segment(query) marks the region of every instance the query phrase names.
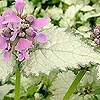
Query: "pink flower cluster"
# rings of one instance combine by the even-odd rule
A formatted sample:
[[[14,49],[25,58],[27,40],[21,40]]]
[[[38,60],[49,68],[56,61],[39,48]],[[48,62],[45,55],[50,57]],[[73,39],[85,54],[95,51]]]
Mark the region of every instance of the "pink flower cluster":
[[[15,0],[14,4],[17,12],[14,11],[10,9],[5,10],[0,18],[0,48],[1,49],[3,50],[3,58],[7,60],[9,59],[10,55],[10,53],[15,52],[16,52],[17,56],[20,62],[21,61],[25,59],[29,59],[29,52],[27,52],[31,49],[33,49],[35,44],[38,43],[36,44],[41,44],[46,43],[48,39],[47,35],[39,31],[40,27],[41,28],[50,22],[50,18],[39,18],[35,19],[32,15],[28,15],[26,16],[22,14],[25,6],[25,4],[23,0]]]

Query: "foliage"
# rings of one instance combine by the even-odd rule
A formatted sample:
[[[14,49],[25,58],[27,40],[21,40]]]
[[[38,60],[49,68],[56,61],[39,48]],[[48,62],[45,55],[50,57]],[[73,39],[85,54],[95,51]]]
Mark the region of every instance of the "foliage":
[[[90,34],[94,28],[97,24],[100,24],[100,1],[98,0],[25,0],[27,3],[26,9],[23,13],[33,14],[35,18],[36,17],[49,17],[52,19],[51,24],[50,24],[41,30],[49,35],[49,39],[50,39],[48,43],[38,51],[32,54],[30,61],[27,63],[26,61],[23,70],[25,71],[24,72],[22,76],[21,85],[21,90],[20,94],[21,96],[21,100],[62,100],[65,93],[67,91],[77,74],[80,69],[79,65],[82,65],[82,67],[86,67],[85,64],[89,66],[90,70],[86,72],[85,76],[84,76],[70,100],[99,100],[100,98],[100,70],[98,65],[100,64],[100,58],[99,54],[100,50],[100,47],[95,45],[90,38]],[[11,61],[12,62],[7,63],[0,59],[0,72],[1,70],[0,77],[1,82],[0,91],[0,100],[14,100],[14,94],[15,76],[13,73],[12,65],[14,68],[15,62]],[[15,0],[0,0],[0,14],[6,9],[10,7],[13,8],[12,3]]]

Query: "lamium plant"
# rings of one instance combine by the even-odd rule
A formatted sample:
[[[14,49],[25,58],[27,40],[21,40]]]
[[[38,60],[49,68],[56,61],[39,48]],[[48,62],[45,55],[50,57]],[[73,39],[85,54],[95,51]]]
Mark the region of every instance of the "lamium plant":
[[[20,70],[21,66],[21,61],[22,63],[25,59],[28,60],[30,59],[30,53],[43,44],[47,42],[48,38],[48,36],[40,31],[38,30],[50,22],[50,18],[35,18],[31,15],[24,15],[23,12],[25,6],[25,2],[22,0],[15,0],[15,2],[13,3],[16,9],[16,11],[14,11],[10,9],[5,10],[0,18],[0,49],[1,49],[3,54],[3,58],[5,61],[10,60],[10,56],[13,55],[15,56],[16,64],[17,62],[16,70],[15,75],[16,73],[16,78],[15,95],[15,100],[19,100],[20,96],[19,97],[20,83],[20,78],[21,74]]]
[[[50,93],[55,94],[51,96],[49,100],[71,100],[71,98],[81,80],[85,74],[91,70],[92,62],[93,64],[94,65],[100,63],[100,57],[97,52],[94,51],[93,47],[92,47],[88,44],[83,43],[84,38],[84,34],[80,32],[79,31],[77,25],[77,30],[68,28],[74,25],[67,25],[70,24],[74,24],[69,22],[76,16],[76,14],[80,9],[83,5],[77,4],[75,6],[71,4],[66,11],[61,10],[61,17],[63,16],[64,18],[60,18],[59,21],[60,22],[58,26],[55,26],[49,22],[53,22],[54,18],[52,16],[59,15],[58,13],[54,14],[52,13],[51,20],[48,16],[48,18],[37,18],[34,16],[30,14],[26,14],[24,13],[25,7],[27,4],[24,0],[15,0],[13,3],[15,10],[10,9],[5,9],[1,16],[0,17],[0,52],[2,52],[2,59],[0,63],[1,63],[1,74],[3,69],[3,65],[7,65],[6,62],[8,62],[8,67],[4,66],[8,71],[5,71],[8,73],[2,72],[7,75],[4,75],[0,74],[0,79],[2,79],[8,75],[9,73],[14,76],[15,80],[13,85],[15,85],[15,90],[12,92],[16,94],[12,97],[16,100],[19,100],[23,98],[20,94],[21,94],[21,82],[22,84],[21,77],[23,81],[24,79],[23,77],[25,77],[26,81],[29,77],[28,76],[32,74],[32,79],[34,75],[39,75],[40,73],[44,74],[48,76],[51,70],[56,69],[57,71],[57,77],[54,81],[52,92],[50,90]],[[30,92],[28,98],[31,98],[30,95],[32,95],[32,99],[36,97],[36,100],[39,99],[39,95],[41,88],[44,88],[44,84],[42,78],[41,79],[38,83],[39,83],[37,87],[32,84],[32,88],[24,85],[25,89],[27,93],[25,95],[26,100],[27,100],[28,92]],[[98,45],[100,45],[100,25],[97,25],[91,34],[91,37],[94,42]],[[35,7],[33,7],[34,11],[32,10],[34,15],[35,15],[40,12],[41,13],[40,9],[43,9],[42,5],[39,9],[35,9]],[[81,9],[81,13],[85,10],[87,13],[88,9]],[[57,27],[61,24],[62,24],[67,27]],[[74,68],[76,70],[76,74],[72,73]],[[32,1],[28,0],[27,0],[28,4],[32,3]],[[59,74],[58,70],[60,69],[60,71],[65,73],[63,73]],[[70,11],[72,11],[76,12],[71,15]],[[11,65],[10,65],[9,61],[15,64]],[[63,80],[59,86],[59,82],[62,80],[63,78]],[[66,87],[64,87],[63,83],[66,83]],[[44,14],[46,10],[44,8],[43,12]],[[5,94],[11,94],[6,91]],[[59,6],[63,7],[63,3]],[[48,4],[49,1],[48,1],[44,4]],[[91,10],[90,7],[85,7]],[[13,87],[12,86],[9,90],[13,89]],[[43,97],[47,96],[49,92]],[[36,17],[42,16],[41,14]],[[59,87],[61,84],[61,90]],[[87,91],[90,88],[86,88]],[[11,68],[13,70],[10,70],[10,66]],[[50,86],[52,84],[49,84],[49,88]],[[55,95],[59,93],[60,95]],[[46,80],[46,84],[48,83]],[[54,88],[56,88],[55,92]],[[61,98],[59,98],[60,96],[61,94]],[[78,9],[74,9],[77,8],[78,6]],[[46,12],[45,17],[47,14]],[[47,26],[45,25],[50,24]],[[54,75],[50,75],[53,76],[54,78]],[[68,69],[68,71],[65,70]],[[26,78],[27,75],[28,78]],[[39,2],[41,1],[36,1]],[[66,5],[67,6],[70,4]],[[78,11],[73,11],[76,10]]]

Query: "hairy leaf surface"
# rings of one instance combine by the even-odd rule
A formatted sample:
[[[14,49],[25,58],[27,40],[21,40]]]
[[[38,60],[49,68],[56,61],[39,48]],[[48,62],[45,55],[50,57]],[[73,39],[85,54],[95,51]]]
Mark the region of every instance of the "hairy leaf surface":
[[[26,66],[25,70],[27,74],[34,73],[38,74],[39,72],[43,72],[48,74],[50,70],[57,68],[64,69],[67,67],[76,68],[77,66],[77,64],[89,64],[87,63],[92,62],[99,63],[100,61],[100,55],[99,57],[98,53],[94,52],[93,48],[90,47],[82,42],[78,36],[74,35],[75,31],[65,30],[67,29],[63,28],[52,27],[43,32],[48,34],[48,39],[49,37],[48,43],[44,44],[46,45],[41,46],[41,49],[39,50],[37,50],[33,53],[32,54],[30,58],[30,61],[27,61],[25,65]]]
[[[55,80],[52,85],[51,90],[53,94],[53,95],[50,100],[63,100],[63,98],[65,94],[71,85],[73,81],[75,78],[75,76],[73,72],[69,71],[67,72],[59,73],[57,78]]]
[[[14,89],[14,86],[10,85],[2,85],[4,86],[0,86],[0,100],[3,100],[4,96],[12,89]]]

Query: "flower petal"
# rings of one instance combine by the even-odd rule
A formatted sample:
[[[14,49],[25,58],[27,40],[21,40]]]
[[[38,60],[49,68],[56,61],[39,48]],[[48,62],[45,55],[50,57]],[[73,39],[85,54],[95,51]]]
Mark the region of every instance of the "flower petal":
[[[22,21],[22,19],[17,16],[11,15],[9,16],[5,19],[4,24],[7,23],[13,22],[17,22],[21,23]]]
[[[33,34],[34,33],[35,33],[34,29],[32,27],[28,27],[30,28],[26,29],[26,33],[29,35]]]
[[[0,37],[0,49],[6,49],[7,47],[6,38],[2,37]]]
[[[17,15],[16,12],[12,11],[14,10],[8,9],[4,11],[2,16],[5,17],[7,17],[11,15],[16,16]]]
[[[22,52],[22,53],[24,57],[28,60],[29,60],[29,54],[25,51]]]
[[[25,4],[23,0],[15,0],[15,7],[18,13],[21,14],[22,14],[23,10],[25,6]]]
[[[1,34],[2,37],[5,37],[9,39],[11,35],[10,33],[10,29],[8,27],[4,27],[6,28],[3,28],[3,32]]]
[[[21,38],[18,42],[16,46],[15,45],[15,50],[20,51],[26,50],[32,47],[32,41],[30,41],[27,39],[25,39]]]
[[[30,22],[33,22],[34,21],[34,17],[31,15],[30,15],[26,17],[26,20]]]
[[[11,45],[12,44],[8,43],[7,48],[7,50],[10,50],[11,49]]]
[[[42,28],[44,26],[50,22],[52,20],[49,18],[36,18],[38,19],[34,19],[32,26],[33,28],[38,29]]]
[[[3,55],[3,59],[5,60],[9,60],[10,58],[8,50],[4,50]]]
[[[0,16],[0,29],[4,28],[6,26],[2,23],[4,22],[4,17]]]
[[[35,33],[32,34],[27,37],[28,41],[29,40],[34,42],[36,35]]]
[[[46,34],[40,33],[38,34],[37,35],[37,42],[42,43],[46,43],[48,39],[48,36]]]
[[[18,56],[19,61],[22,61],[24,58],[23,54],[21,52]]]
[[[13,36],[9,39],[12,41],[14,41],[16,39],[18,32],[18,30],[16,30],[15,32],[14,30]]]
[[[7,26],[9,29],[15,31],[15,30],[19,30],[21,27],[21,22],[9,22]]]

